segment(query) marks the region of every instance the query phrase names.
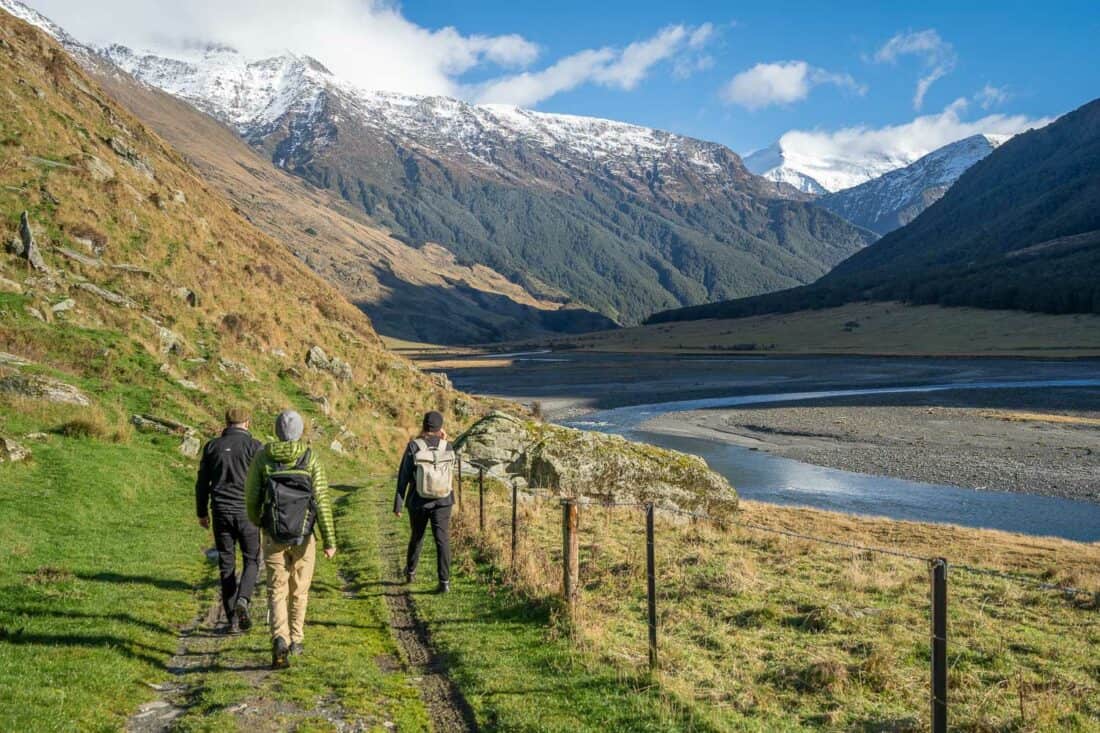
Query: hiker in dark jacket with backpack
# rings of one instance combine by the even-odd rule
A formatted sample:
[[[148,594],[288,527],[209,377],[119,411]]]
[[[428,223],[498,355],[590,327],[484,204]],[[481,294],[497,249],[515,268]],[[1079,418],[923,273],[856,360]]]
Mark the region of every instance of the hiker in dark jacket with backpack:
[[[222,601],[230,632],[247,631],[251,626],[250,603],[257,579],[260,548],[259,530],[247,517],[244,496],[245,482],[252,459],[262,446],[248,431],[250,416],[246,410],[235,406],[226,412],[226,427],[219,437],[208,441],[203,449],[195,489],[197,517],[201,527],[209,529],[211,525],[211,508],[213,516],[213,533],[218,556]],[[238,544],[244,561],[239,578],[236,573],[236,548]]]
[[[336,536],[327,478],[323,468],[310,446],[302,440],[304,422],[297,412],[286,410],[276,418],[275,431],[279,440],[265,445],[252,462],[246,483],[245,499],[250,519],[262,529],[272,640],[272,666],[277,669],[289,666],[289,656],[303,653],[305,616],[316,557],[315,529],[319,529],[326,558],[331,559],[336,553]]]
[[[443,415],[433,410],[424,415],[421,434],[406,447],[399,470],[394,505],[394,515],[400,517],[403,507],[408,507],[411,530],[406,556],[405,579],[408,584],[414,581],[426,527],[431,524],[437,555],[438,593],[449,593],[451,553],[449,542],[449,527],[453,501],[451,483],[456,457],[443,429]]]

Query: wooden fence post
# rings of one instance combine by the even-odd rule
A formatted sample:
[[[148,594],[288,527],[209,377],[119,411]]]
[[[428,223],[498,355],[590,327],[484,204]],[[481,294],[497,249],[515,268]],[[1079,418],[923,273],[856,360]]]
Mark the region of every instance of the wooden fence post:
[[[513,483],[512,490],[512,505],[511,528],[511,568],[514,574],[516,564],[517,542],[517,487]]]
[[[562,503],[563,553],[563,598],[566,604],[571,625],[576,621],[576,610],[578,595],[579,555],[578,518],[577,505],[575,499],[564,499]]]
[[[948,674],[947,653],[947,561],[941,557],[930,562],[932,612],[931,616],[932,636],[931,677],[931,717],[933,733],[947,733],[948,728],[947,721]]]
[[[479,505],[479,531],[483,533],[484,531],[484,469],[479,466],[478,473],[478,483]]]
[[[649,650],[649,667],[651,672],[655,672],[658,666],[657,649],[657,621],[656,598],[655,561],[654,532],[654,507],[653,503],[647,503],[645,507],[646,517],[646,545],[648,620]]]

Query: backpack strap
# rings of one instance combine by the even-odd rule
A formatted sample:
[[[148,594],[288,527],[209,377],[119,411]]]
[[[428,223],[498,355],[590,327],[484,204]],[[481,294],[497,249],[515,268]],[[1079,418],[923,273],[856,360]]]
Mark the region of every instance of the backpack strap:
[[[297,470],[304,470],[308,467],[311,457],[311,449],[308,447],[294,467]]]
[[[416,438],[413,442],[417,447],[419,451],[424,451],[429,450],[427,443],[424,439],[420,438]]]
[[[447,440],[441,438],[437,446],[436,450],[441,452],[445,452],[449,448]]]

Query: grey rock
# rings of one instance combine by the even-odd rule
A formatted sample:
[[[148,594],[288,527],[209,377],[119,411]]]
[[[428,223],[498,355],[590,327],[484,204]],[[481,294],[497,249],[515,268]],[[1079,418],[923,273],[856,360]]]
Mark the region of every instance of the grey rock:
[[[202,446],[198,438],[192,435],[187,435],[182,440],[178,448],[179,452],[183,455],[190,458],[197,458]]]
[[[172,291],[173,295],[178,298],[185,301],[190,307],[196,307],[198,303],[198,297],[196,293],[189,288],[180,286],[176,288]]]
[[[339,454],[346,454],[346,450],[345,450],[343,445],[338,439],[334,439],[330,444],[329,447],[332,452]]]
[[[353,381],[354,376],[351,367],[349,363],[338,358],[331,358],[329,371],[338,379],[342,381],[349,382]]]
[[[121,263],[117,264],[108,264],[111,269],[129,274],[139,275],[148,278],[154,277],[154,273],[146,268],[127,263]]]
[[[137,308],[137,303],[128,297],[99,287],[87,281],[76,283],[76,287],[94,295],[113,305],[128,308]]]
[[[56,251],[67,258],[89,267],[98,268],[104,265],[103,261],[97,258],[82,254],[68,248],[60,247]]]
[[[131,422],[139,432],[147,433],[152,432],[159,432],[169,434],[189,435],[194,433],[194,428],[172,419],[160,417],[149,414],[136,414],[131,416]]]
[[[41,272],[49,272],[34,237],[27,211],[23,211],[20,218],[19,238],[12,240],[8,247],[11,253],[23,259],[35,270]]]
[[[0,378],[0,392],[32,399],[42,400],[50,402],[87,406],[91,404],[90,399],[75,387],[55,379],[39,375],[30,375],[14,374]]]
[[[76,303],[72,298],[67,298],[55,304],[51,307],[51,311],[55,313],[64,313],[72,310],[76,307]]]
[[[176,380],[177,384],[185,389],[193,391],[197,391],[201,392],[204,391],[201,386],[197,383],[191,380],[181,378]]]
[[[33,432],[25,435],[24,439],[39,442],[47,442],[50,438],[49,434],[42,432]]]
[[[224,373],[236,375],[251,382],[257,381],[256,377],[247,365],[221,356],[219,359],[219,367]]]
[[[182,337],[177,333],[163,326],[158,326],[158,336],[160,344],[160,350],[162,354],[177,354],[181,352],[184,346]]]
[[[5,352],[0,352],[0,366],[24,367],[30,365],[32,362],[21,357]]]
[[[84,161],[84,166],[94,181],[101,183],[111,180],[115,177],[115,173],[112,167],[104,161],[97,157],[93,156],[88,156]]]
[[[34,318],[41,321],[46,322],[46,319],[44,315],[38,308],[31,306],[25,306],[24,311]]]
[[[30,450],[11,439],[0,437],[0,463],[7,462],[13,463],[22,461],[31,457]]]
[[[187,203],[186,197],[183,191],[177,189],[172,192],[172,203],[179,205],[183,205]]]
[[[561,495],[597,502],[652,502],[659,507],[705,513],[718,518],[731,514],[737,507],[737,494],[724,477],[710,469],[701,458],[640,443],[631,442],[619,436],[583,431],[521,419],[501,412],[494,412],[477,422],[454,442],[465,461],[521,488],[532,487],[551,490]]]
[[[331,364],[325,352],[320,346],[314,345],[308,351],[305,360],[306,365],[312,368],[320,370],[327,370]]]
[[[440,388],[447,391],[453,391],[453,386],[451,381],[445,373],[441,372],[432,372],[429,376],[434,384]]]

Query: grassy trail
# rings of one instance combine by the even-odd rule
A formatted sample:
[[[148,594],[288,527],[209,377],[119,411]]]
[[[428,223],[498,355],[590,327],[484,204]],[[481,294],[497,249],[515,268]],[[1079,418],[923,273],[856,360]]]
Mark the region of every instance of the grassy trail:
[[[345,533],[335,562],[319,559],[310,601],[305,654],[286,673],[268,673],[270,655],[263,584],[256,590],[255,626],[250,634],[228,637],[217,633],[217,568],[204,557],[212,538],[193,521],[193,466],[175,452],[175,441],[141,436],[124,445],[53,435],[35,445],[33,461],[3,467],[0,515],[20,520],[0,523],[0,696],[0,730],[157,730],[157,720],[184,730],[333,730],[345,725],[358,730],[426,730],[429,722],[416,685],[402,669],[383,600],[368,591],[379,575],[374,543],[361,544]],[[344,522],[354,488],[338,484],[334,490],[340,522]],[[329,466],[336,478],[363,473],[358,465],[335,463]],[[10,415],[12,430],[31,429],[17,413]]]

